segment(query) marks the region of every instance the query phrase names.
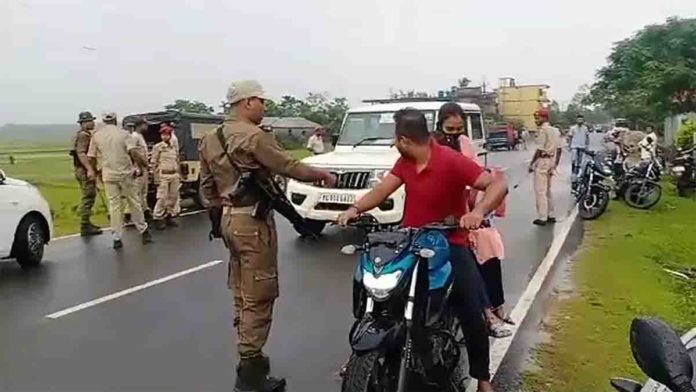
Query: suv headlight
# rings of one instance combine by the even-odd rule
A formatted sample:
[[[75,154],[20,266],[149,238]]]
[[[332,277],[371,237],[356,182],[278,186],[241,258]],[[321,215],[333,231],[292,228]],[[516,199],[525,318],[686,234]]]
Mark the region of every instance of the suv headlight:
[[[373,187],[380,183],[383,179],[389,172],[388,168],[383,170],[373,170],[371,173],[368,183],[370,187]]]
[[[399,270],[392,273],[380,275],[379,277],[375,277],[372,273],[365,272],[363,276],[363,284],[373,298],[377,300],[383,300],[387,298],[392,290],[396,287],[403,272]]]

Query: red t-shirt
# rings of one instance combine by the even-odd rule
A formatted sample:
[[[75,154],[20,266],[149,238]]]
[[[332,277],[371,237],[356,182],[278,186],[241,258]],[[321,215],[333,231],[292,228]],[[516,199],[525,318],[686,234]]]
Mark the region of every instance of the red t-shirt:
[[[403,223],[403,227],[421,227],[428,224],[441,221],[450,216],[461,217],[467,212],[465,193],[465,188],[474,184],[484,170],[477,163],[448,147],[442,146],[436,143],[431,143],[431,155],[430,160],[424,169],[418,174],[416,162],[402,157],[395,164],[390,173],[402,180],[406,188],[406,200]],[[460,230],[450,235],[449,239],[452,244],[459,245],[468,245],[468,236],[466,230]]]

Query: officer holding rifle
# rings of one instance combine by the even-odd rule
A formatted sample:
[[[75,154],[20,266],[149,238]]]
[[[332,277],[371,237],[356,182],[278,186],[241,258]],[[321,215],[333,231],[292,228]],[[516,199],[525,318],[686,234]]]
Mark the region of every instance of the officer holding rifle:
[[[255,185],[261,183],[269,184],[274,173],[299,180],[319,182],[328,187],[335,187],[337,179],[331,172],[306,165],[293,158],[279,146],[273,135],[258,128],[265,113],[265,93],[258,81],[234,81],[226,94],[231,107],[230,114],[222,126],[202,138],[199,149],[201,167],[200,176],[200,189],[204,201],[211,211],[221,206],[222,212],[220,223],[221,235],[230,253],[228,284],[233,289],[240,361],[237,371],[235,391],[260,391],[267,392],[281,390],[285,385],[285,380],[270,377],[269,359],[261,353],[270,332],[273,304],[279,293],[277,261],[277,237],[272,208],[284,214],[263,190],[268,188]]]

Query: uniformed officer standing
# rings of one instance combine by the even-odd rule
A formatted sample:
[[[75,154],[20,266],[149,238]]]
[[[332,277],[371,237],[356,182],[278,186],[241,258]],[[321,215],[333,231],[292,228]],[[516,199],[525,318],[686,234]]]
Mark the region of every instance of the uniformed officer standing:
[[[155,183],[158,184],[157,193],[157,201],[154,210],[154,219],[156,223],[156,229],[161,230],[168,226],[175,227],[179,225],[172,219],[177,215],[176,206],[180,184],[180,170],[178,153],[171,140],[173,128],[161,128],[160,131],[162,141],[155,145],[152,151],[150,166],[152,167],[155,178]]]
[[[136,178],[136,190],[146,221],[150,221],[152,217],[151,211],[147,201],[149,177],[148,169],[144,168]],[[135,139],[136,147],[146,160],[148,158],[148,150],[146,141],[143,135],[148,130],[148,125],[144,118],[139,117],[134,122],[131,136]]]
[[[258,127],[264,115],[265,94],[260,84],[254,81],[233,82],[226,96],[231,106],[230,115],[221,127],[224,147],[214,131],[202,138],[199,148],[201,167],[201,194],[206,205],[223,205],[222,223],[223,239],[230,252],[228,283],[234,292],[236,324],[238,323],[238,351],[240,356],[235,391],[275,391],[285,387],[285,380],[269,377],[269,360],[261,353],[270,331],[274,300],[278,297],[277,238],[273,215],[259,216],[257,212],[259,197],[239,189],[240,171],[259,169],[268,175],[279,174],[302,181],[323,181],[327,187],[335,187],[336,177],[328,171],[310,167],[293,158],[278,145],[273,135],[264,131]]]
[[[101,229],[91,223],[92,210],[94,205],[97,194],[96,173],[89,161],[87,154],[95,125],[94,121],[96,118],[89,112],[81,112],[78,117],[78,123],[80,127],[74,138],[72,151],[75,176],[80,186],[81,192],[81,199],[79,207],[79,212],[81,220],[81,235],[86,236],[97,235],[103,233]]]
[[[548,223],[555,223],[553,198],[551,190],[552,188],[552,180],[561,157],[561,138],[560,131],[556,128],[551,126],[549,122],[549,112],[545,109],[540,109],[534,114],[537,125],[540,126],[538,138],[538,147],[533,158],[529,166],[529,171],[534,173],[534,188],[538,218],[532,222],[536,225],[542,226]]]
[[[125,197],[130,209],[132,221],[142,236],[142,243],[148,243],[153,241],[144,218],[140,202],[137,197],[135,179],[139,170],[146,170],[147,160],[139,153],[133,138],[128,132],[118,127],[116,114],[112,112],[103,114],[102,119],[105,125],[92,138],[87,156],[94,159],[100,155],[102,163],[102,178],[109,201],[114,250],[122,248],[123,214],[122,197]]]
[[[176,151],[180,162],[181,160],[180,146],[176,135],[175,128],[175,124],[173,125],[169,123],[161,123],[160,126],[160,133],[164,130],[168,130],[171,136],[170,144],[174,149]],[[177,190],[176,194],[176,198],[174,208],[175,217],[179,215],[181,210],[181,200],[179,191]],[[185,180],[185,174],[181,173],[179,184],[180,185],[181,181]]]

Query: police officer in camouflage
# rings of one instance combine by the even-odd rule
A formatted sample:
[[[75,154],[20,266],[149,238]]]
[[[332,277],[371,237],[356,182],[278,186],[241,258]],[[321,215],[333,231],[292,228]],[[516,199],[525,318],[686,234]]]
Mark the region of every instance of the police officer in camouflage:
[[[87,153],[95,126],[94,120],[97,119],[89,112],[81,112],[78,117],[78,123],[80,127],[73,140],[73,148],[70,153],[73,157],[74,172],[81,190],[81,198],[78,211],[81,219],[81,236],[87,236],[98,235],[103,232],[99,227],[91,223],[92,210],[95,203],[95,199],[97,195],[96,174],[90,165]]]
[[[240,81],[232,83],[226,96],[231,107],[230,114],[220,129],[222,133],[211,132],[202,139],[199,146],[200,162],[200,190],[206,206],[223,206],[222,227],[223,239],[230,252],[228,283],[233,290],[240,362],[237,368],[236,392],[258,391],[267,392],[282,390],[285,385],[285,380],[269,376],[270,368],[268,358],[261,353],[270,333],[273,304],[279,293],[278,283],[277,238],[273,212],[259,216],[260,196],[245,191],[239,180],[246,171],[259,170],[268,175],[279,174],[302,181],[320,181],[330,188],[336,185],[336,177],[330,172],[305,165],[292,157],[278,145],[273,135],[259,128],[265,109],[265,93],[260,84],[254,81]]]

